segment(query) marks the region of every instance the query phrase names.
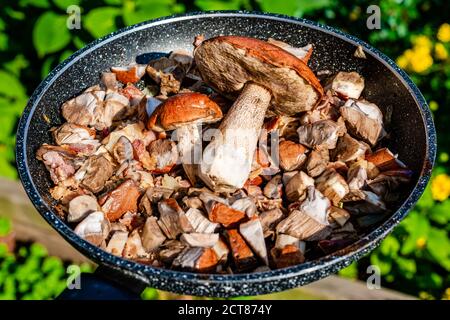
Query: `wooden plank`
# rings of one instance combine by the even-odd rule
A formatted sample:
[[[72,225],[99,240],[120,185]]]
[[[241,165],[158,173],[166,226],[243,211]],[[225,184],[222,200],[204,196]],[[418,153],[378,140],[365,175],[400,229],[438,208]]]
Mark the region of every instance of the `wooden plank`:
[[[50,255],[54,255],[66,260],[72,261],[76,263],[87,262],[91,261],[76,250],[57,233],[41,216],[34,207],[23,189],[22,185],[18,182],[0,178],[0,216],[4,216],[11,219],[16,239],[20,241],[27,241],[38,242],[44,245],[47,249]]]
[[[32,205],[19,182],[0,178],[0,216],[6,216],[12,219],[15,236],[18,240],[39,242],[46,246],[50,254],[68,260],[76,262],[88,262],[89,260],[78,252],[63,239],[40,215]],[[289,300],[308,299],[340,299],[344,300],[363,299],[375,300],[382,299],[415,299],[415,298],[398,292],[382,288],[378,290],[369,290],[363,281],[353,281],[335,276],[331,276],[303,287],[289,290],[279,293],[254,297],[257,299],[285,299]],[[166,298],[171,298],[173,299],[187,297],[167,293]]]

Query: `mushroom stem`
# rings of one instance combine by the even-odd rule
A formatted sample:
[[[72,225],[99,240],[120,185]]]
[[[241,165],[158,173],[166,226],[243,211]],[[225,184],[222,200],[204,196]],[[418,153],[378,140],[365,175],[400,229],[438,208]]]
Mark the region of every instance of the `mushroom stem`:
[[[180,158],[185,172],[192,185],[195,185],[196,181],[196,177],[198,169],[198,162],[199,164],[201,159],[202,141],[201,136],[198,124],[194,123],[183,126],[177,129],[177,133],[179,157]]]
[[[263,87],[253,83],[247,83],[222,122],[219,128],[220,134],[214,136],[214,140],[205,148],[202,161],[200,165],[199,176],[208,186],[216,191],[231,191],[240,188],[242,188],[249,175],[253,158],[261,128],[263,124],[265,114],[271,100],[271,93]]]

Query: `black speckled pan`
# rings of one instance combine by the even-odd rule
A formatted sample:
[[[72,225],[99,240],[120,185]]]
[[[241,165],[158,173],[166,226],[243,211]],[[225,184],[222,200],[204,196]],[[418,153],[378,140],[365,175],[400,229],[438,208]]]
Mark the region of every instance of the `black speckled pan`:
[[[241,295],[255,295],[284,290],[303,285],[335,273],[374,249],[380,242],[406,215],[420,197],[430,177],[436,150],[436,134],[430,111],[422,95],[406,74],[395,65],[393,61],[377,50],[354,37],[329,27],[305,20],[275,15],[238,12],[216,12],[212,13],[200,13],[164,18],[132,26],[109,35],[90,44],[67,59],[48,75],[32,95],[20,121],[17,133],[17,166],[24,187],[34,205],[45,219],[70,243],[78,250],[97,263],[118,273],[153,287],[185,294],[227,297]],[[55,213],[49,191],[51,182],[45,168],[35,157],[36,150],[44,142],[51,143],[50,128],[61,123],[60,108],[62,103],[88,87],[98,83],[100,73],[114,66],[126,65],[138,58],[143,59],[151,52],[167,52],[179,48],[191,49],[194,36],[204,34],[206,38],[219,35],[241,35],[265,39],[272,37],[299,46],[314,43],[314,51],[309,65],[315,71],[328,69],[333,72],[355,70],[366,78],[366,86],[363,96],[381,107],[382,111],[392,110],[391,139],[388,146],[415,172],[414,183],[402,191],[402,199],[392,216],[349,247],[317,260],[288,268],[259,273],[228,275],[205,275],[161,269],[136,263],[109,254],[78,237]],[[367,59],[354,58],[353,54],[358,44],[363,47]],[[44,120],[44,116],[51,120],[49,124]]]

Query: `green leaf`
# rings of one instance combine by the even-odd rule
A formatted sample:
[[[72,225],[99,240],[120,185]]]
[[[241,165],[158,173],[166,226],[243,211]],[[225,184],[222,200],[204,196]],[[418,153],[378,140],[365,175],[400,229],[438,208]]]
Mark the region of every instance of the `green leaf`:
[[[23,54],[17,54],[14,59],[3,64],[4,68],[13,74],[17,77],[21,76],[20,75],[21,70],[22,70],[29,67],[29,61],[25,58]]]
[[[413,277],[416,272],[416,264],[415,260],[411,259],[406,259],[401,257],[397,257],[399,258],[396,258],[395,262],[403,275],[407,278],[409,279]]]
[[[61,62],[68,58],[69,57],[73,54],[73,51],[71,50],[66,50],[60,55],[59,60],[59,62]]]
[[[9,39],[7,34],[2,32],[0,32],[0,51],[6,51],[8,48],[8,43]]]
[[[383,255],[392,257],[396,257],[398,252],[400,248],[400,244],[397,239],[393,236],[392,235],[387,237],[387,238],[383,240],[380,246],[380,250]]]
[[[50,5],[48,0],[20,0],[18,4],[22,7],[32,6],[40,8],[49,8]]]
[[[53,64],[55,61],[56,60],[54,56],[51,56],[47,58],[42,65],[41,72],[41,78],[43,79],[49,74],[52,69]]]
[[[424,192],[418,202],[417,205],[418,208],[427,209],[432,208],[434,204],[434,202],[431,190],[431,184],[427,184],[429,185],[425,188]]]
[[[60,9],[66,11],[69,6],[74,5],[79,5],[81,2],[81,0],[53,0],[54,4]]]
[[[317,0],[313,1],[309,0],[280,1],[278,0],[259,0],[260,5],[262,10],[264,11],[283,14],[294,16],[301,16],[305,13],[309,13],[316,10],[322,9],[331,5],[331,0]]]
[[[429,233],[427,245],[427,250],[436,261],[439,264],[443,267],[448,271],[450,271],[450,241],[447,234],[446,230],[440,230],[436,228],[432,228]]]
[[[228,0],[230,1],[224,0],[196,0],[194,4],[203,10],[237,10],[241,9],[242,4],[243,0]]]
[[[157,290],[153,288],[148,287],[142,292],[141,297],[144,300],[157,300],[159,295]]]
[[[172,6],[176,4],[174,0],[157,0],[149,2],[140,0],[136,1],[125,1],[123,9],[123,18],[126,25],[130,25],[145,21],[151,19],[164,16],[170,15],[173,13]]]
[[[358,275],[358,266],[356,262],[354,262],[347,267],[339,271],[339,276],[352,279],[357,279]]]
[[[71,36],[66,24],[66,17],[50,12],[46,12],[39,17],[33,29],[33,43],[40,58],[47,54],[56,52],[64,48],[70,42]]]
[[[450,200],[446,200],[446,201],[439,203],[436,204],[430,211],[429,215],[430,217],[433,221],[443,225],[446,225],[450,219]]]
[[[11,223],[10,219],[4,217],[0,217],[0,236],[6,236],[11,230]]]
[[[101,7],[92,10],[87,13],[84,24],[86,28],[90,33],[93,37],[98,38],[108,34],[116,30],[117,29],[115,21],[116,17],[121,13],[121,9],[110,7]]]

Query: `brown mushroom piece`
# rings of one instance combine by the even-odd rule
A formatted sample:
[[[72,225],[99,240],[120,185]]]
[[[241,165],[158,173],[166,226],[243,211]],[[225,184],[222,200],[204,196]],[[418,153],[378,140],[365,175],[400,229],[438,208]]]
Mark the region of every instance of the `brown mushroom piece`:
[[[340,108],[340,112],[346,123],[351,133],[361,139],[373,146],[386,134],[383,127],[383,115],[377,105],[376,105],[365,100],[358,100],[348,99],[344,105]]]
[[[257,265],[257,261],[252,251],[243,238],[236,229],[231,229],[226,231],[226,233],[231,251],[236,270],[240,272],[249,270],[253,268]]]
[[[171,198],[169,199],[163,200],[158,203],[158,209],[160,216],[158,223],[161,229],[164,233],[169,239],[176,239],[179,234],[192,232],[194,231],[193,227],[183,211],[175,199]]]
[[[181,235],[180,240],[181,241],[191,247],[198,247],[211,248],[215,246],[219,240],[219,234],[217,233],[185,233]]]
[[[216,191],[223,190],[234,190],[243,187],[249,175],[257,142],[267,108],[272,105],[275,113],[290,115],[309,110],[316,104],[323,94],[323,90],[319,82],[313,73],[304,62],[286,51],[272,44],[257,39],[235,36],[220,36],[203,41],[195,50],[194,56],[197,67],[204,81],[221,93],[227,96],[239,96],[221,123],[219,131],[212,142],[205,148],[200,168],[200,178],[210,187]],[[233,164],[233,171],[228,170]]]
[[[83,219],[88,215],[93,212],[98,211],[99,206],[95,197],[88,195],[81,195],[72,199],[69,203],[67,219],[68,222],[78,222]]]
[[[113,173],[115,167],[109,154],[107,153],[101,153],[103,154],[94,155],[88,158],[78,170],[75,174],[75,178],[80,181],[82,186],[94,193],[97,193],[103,190],[107,181],[109,180]]]
[[[365,159],[370,162],[374,164],[381,171],[393,170],[400,169],[405,169],[406,165],[396,157],[398,156],[394,154],[387,148],[381,148],[370,154],[366,155]]]
[[[275,264],[276,268],[284,268],[290,266],[299,264],[305,262],[304,252],[305,254],[305,242],[299,240],[298,238],[283,234],[279,234],[276,239],[275,245],[271,251],[272,258]]]
[[[103,244],[109,233],[110,229],[110,225],[103,212],[99,211],[96,211],[91,213],[85,218],[75,227],[74,231],[77,235],[95,245],[99,246]]]
[[[266,238],[272,236],[274,233],[275,228],[278,223],[283,219],[284,215],[281,209],[277,208],[275,209],[274,209],[262,212],[259,216],[260,221],[263,229],[265,239]]]
[[[100,86],[96,85],[85,90],[82,94],[74,98],[63,103],[62,107],[62,113],[63,117],[67,120],[67,122],[85,126],[89,126],[93,127],[97,125],[98,121],[103,111],[103,101],[107,92],[101,90]]]
[[[300,143],[310,148],[315,148],[319,146],[324,148],[331,149],[335,149],[339,136],[343,135],[342,129],[339,124],[331,120],[321,120],[312,123],[303,125],[299,127],[297,131],[298,133]]]
[[[283,220],[277,225],[276,230],[277,234],[286,234],[296,238],[303,241],[316,241],[324,239],[328,237],[331,233],[331,228],[327,225],[322,224],[315,220],[305,213],[300,210],[293,210],[286,219]]]
[[[281,175],[277,175],[271,179],[266,185],[263,190],[263,194],[268,198],[273,199],[277,199],[281,198],[282,194],[282,188],[283,186],[281,182],[282,178]]]
[[[357,190],[361,189],[366,185],[368,178],[367,168],[363,165],[366,163],[362,161],[358,162],[360,161],[354,163],[349,167],[347,175],[347,181],[349,189],[350,190]]]
[[[176,164],[178,160],[178,153],[176,143],[168,139],[158,139],[151,142],[148,148],[149,157],[154,164],[154,169],[150,171],[156,174],[166,173],[171,171]]]
[[[141,258],[149,256],[148,255],[142,244],[141,236],[139,234],[139,229],[137,228],[132,231],[127,240],[122,253],[123,257],[130,259],[134,259]]]
[[[190,248],[188,247],[183,250],[173,261],[173,268],[179,268],[184,269],[189,271],[204,272],[212,271],[218,263],[218,259],[216,253],[212,248],[208,248],[194,247]]]
[[[344,204],[343,208],[353,215],[379,214],[385,213],[387,209],[385,204],[380,197],[376,194],[370,191],[364,190],[357,190],[349,193],[343,200]]]
[[[350,98],[355,99],[359,99],[360,96],[364,88],[364,78],[354,71],[350,72],[345,72],[341,71],[336,74],[333,79],[331,83],[331,89],[335,92],[347,99]]]
[[[312,151],[309,155],[305,165],[306,171],[308,175],[314,178],[322,174],[326,169],[330,159],[329,154],[329,150],[325,148],[316,148],[316,149]]]
[[[294,47],[285,42],[281,41],[271,38],[270,37],[267,41],[267,42],[275,45],[281,48],[307,63],[312,53],[313,48],[311,44],[308,44],[302,47]]]
[[[336,222],[337,224],[341,226],[341,227],[345,225],[346,222],[350,219],[350,215],[348,211],[342,208],[338,207],[332,206],[329,211],[329,220]]]
[[[222,118],[222,112],[218,105],[204,94],[192,92],[190,93],[181,93],[169,98],[159,105],[151,115],[147,123],[147,128],[158,132],[170,130],[176,130],[176,136],[178,143],[178,149],[180,158],[185,172],[192,184],[195,184],[197,167],[201,160],[202,140],[199,125],[217,122]]]
[[[190,209],[186,211],[186,217],[189,222],[197,233],[213,233],[218,229],[219,225],[218,223],[211,222],[211,221],[207,219],[199,209],[192,208],[188,208]]]
[[[303,146],[292,141],[285,140],[280,142],[279,147],[279,151],[280,165],[283,170],[288,171],[292,171],[298,169],[305,162],[307,158],[306,153],[309,150]]]
[[[246,222],[239,224],[239,232],[260,259],[268,266],[268,260],[267,251],[262,225],[260,219],[256,217]]]
[[[99,203],[105,213],[107,218],[111,221],[115,221],[122,217],[126,212],[137,212],[137,204],[140,194],[139,190],[134,181],[130,180],[126,180],[116,188],[104,195],[99,199]]]
[[[285,187],[286,196],[289,201],[293,202],[303,200],[305,192],[309,186],[314,186],[314,180],[301,170],[291,178],[287,183]]]
[[[143,246],[147,252],[151,252],[158,248],[166,239],[157,222],[157,217],[148,217],[143,228],[142,233],[142,238],[141,236]]]
[[[326,197],[319,191],[312,186],[307,188],[307,198],[302,203],[299,208],[301,211],[317,221],[318,222],[324,225],[329,225],[328,218],[328,211],[331,205],[330,200]]]
[[[220,202],[213,203],[213,205],[209,213],[209,219],[210,221],[222,224],[226,228],[227,228],[235,225],[244,219],[245,219],[246,215],[245,213],[239,210],[234,209]]]
[[[124,249],[126,243],[128,239],[128,232],[126,231],[117,230],[117,231],[112,232],[112,236],[108,242],[106,249],[106,251],[117,256],[122,256],[122,253]]]
[[[158,252],[158,257],[162,262],[167,264],[171,264],[176,257],[186,248],[186,245],[177,240],[167,240],[160,246],[160,250]]]
[[[86,126],[79,125],[72,123],[64,123],[63,125],[53,131],[53,136],[56,144],[60,145],[69,145],[71,150],[73,150],[79,154],[85,155],[89,155],[94,152],[98,147],[100,145],[99,141],[95,139],[95,130]]]
[[[231,206],[233,209],[244,212],[249,218],[257,214],[257,208],[253,200],[249,197],[244,197],[233,202]]]
[[[337,173],[335,169],[327,169],[323,174],[316,179],[315,183],[318,190],[328,198],[330,199],[334,206],[339,206],[340,202],[346,195],[349,191],[348,185],[345,179],[338,173]]]
[[[335,161],[340,161],[347,162],[356,160],[363,159],[367,150],[369,149],[367,145],[355,139],[348,134],[344,134],[343,136],[338,139],[337,143],[336,148],[331,151],[332,157]]]
[[[49,172],[52,181],[56,185],[67,182],[70,178],[74,176],[76,168],[75,159],[76,161],[76,155],[73,151],[63,147],[58,146],[54,146],[43,144],[38,150],[36,154],[37,159],[42,161]]]

